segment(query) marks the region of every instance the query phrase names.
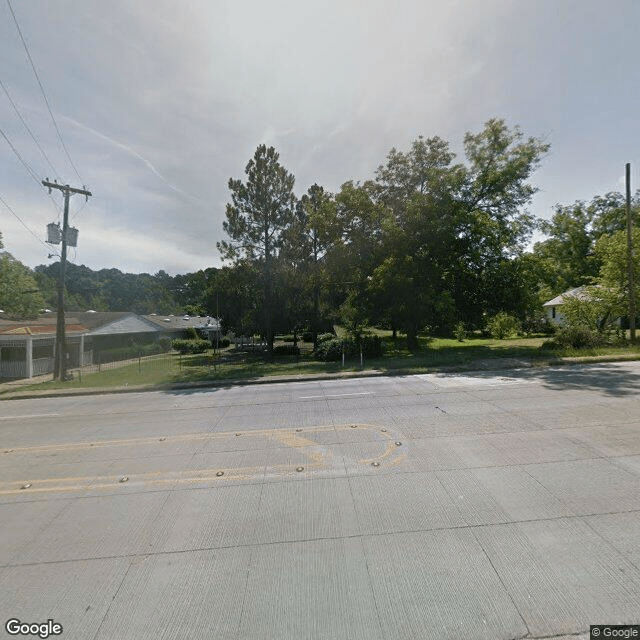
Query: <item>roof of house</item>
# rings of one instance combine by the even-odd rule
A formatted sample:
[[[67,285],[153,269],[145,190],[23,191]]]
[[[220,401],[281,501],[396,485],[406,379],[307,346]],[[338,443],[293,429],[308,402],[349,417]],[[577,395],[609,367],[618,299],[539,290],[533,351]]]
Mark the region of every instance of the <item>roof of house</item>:
[[[143,316],[128,312],[107,312],[85,311],[83,312],[65,312],[65,331],[72,333],[85,333],[92,336],[149,333],[159,333],[165,331],[179,331],[189,328],[217,330],[220,324],[215,318],[200,316],[149,315]],[[38,318],[27,320],[10,320],[0,319],[0,335],[56,335],[57,314],[53,312],[41,314]]]
[[[156,333],[160,330],[154,323],[150,322],[143,317],[132,313],[123,313],[121,314],[114,314],[118,317],[108,318],[103,318],[103,322],[94,326],[89,330],[88,335],[94,336],[105,335],[140,334],[141,333]],[[87,326],[90,322],[84,325]]]
[[[567,298],[572,298],[586,301],[593,300],[593,295],[589,293],[586,286],[582,286],[567,291],[557,296],[551,300],[543,304],[544,307],[556,306],[560,306],[566,302]]]
[[[143,316],[147,320],[153,323],[163,330],[182,330],[190,328],[199,328],[218,329],[218,321],[214,318],[207,316],[192,316],[158,315],[152,314]]]
[[[154,324],[137,315],[130,312],[72,312],[65,312],[65,331],[72,333],[85,333],[89,335],[109,335],[120,334],[153,333],[158,332],[158,327]],[[29,320],[0,320],[0,335],[55,335],[57,326],[57,313],[49,312]]]

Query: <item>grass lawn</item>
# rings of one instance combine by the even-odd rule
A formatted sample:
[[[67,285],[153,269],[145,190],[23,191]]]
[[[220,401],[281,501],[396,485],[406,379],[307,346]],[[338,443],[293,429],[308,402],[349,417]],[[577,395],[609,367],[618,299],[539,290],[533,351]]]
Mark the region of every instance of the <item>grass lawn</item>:
[[[151,386],[174,383],[238,379],[255,379],[277,375],[295,375],[360,370],[359,358],[346,360],[344,369],[339,362],[321,362],[313,360],[310,352],[311,344],[302,344],[302,356],[277,357],[270,361],[260,355],[242,354],[236,362],[218,363],[213,353],[180,357],[176,354],[163,354],[98,372],[83,375],[65,383],[55,381],[20,387],[21,390],[34,390],[137,386]],[[384,339],[386,348],[384,356],[377,359],[365,359],[363,369],[413,373],[426,372],[443,367],[485,366],[487,360],[507,358],[547,361],[563,356],[611,356],[626,355],[640,357],[640,347],[614,347],[583,350],[552,351],[540,348],[547,337],[515,338],[499,340],[474,336],[462,342],[452,339],[420,338],[420,351],[413,353],[407,351],[404,338],[399,338],[394,344],[389,331],[374,331]]]

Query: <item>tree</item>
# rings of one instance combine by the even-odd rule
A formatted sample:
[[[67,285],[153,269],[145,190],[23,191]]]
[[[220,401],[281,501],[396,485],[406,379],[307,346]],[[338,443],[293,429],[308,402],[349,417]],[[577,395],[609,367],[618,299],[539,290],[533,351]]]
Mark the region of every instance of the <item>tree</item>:
[[[534,226],[533,219],[523,208],[537,190],[527,182],[549,146],[534,138],[525,139],[517,126],[510,130],[503,121],[494,119],[487,122],[479,134],[466,134],[464,143],[467,164],[453,164],[454,156],[446,142],[439,138],[418,138],[405,153],[392,149],[385,164],[376,172],[376,201],[384,207],[381,258],[373,269],[368,287],[372,297],[372,307],[385,310],[386,319],[406,332],[409,348],[417,347],[417,332],[428,324],[436,332],[449,333],[460,319],[478,327],[488,309],[495,312],[521,306],[513,292],[503,298],[506,309],[495,309],[495,292],[492,285],[497,280],[513,280],[517,273],[508,264],[519,255]]]
[[[216,244],[223,259],[237,261],[243,258],[260,265],[262,273],[263,297],[263,330],[268,341],[269,354],[273,355],[273,321],[274,261],[282,244],[283,232],[292,222],[295,198],[293,194],[294,176],[286,171],[279,163],[279,155],[274,148],[260,145],[245,169],[246,181],[229,179],[232,202],[226,205],[226,220],[223,224],[223,229],[231,237],[231,242],[223,241]]]
[[[554,215],[550,221],[542,221],[539,227],[549,238],[534,245],[533,255],[538,264],[539,288],[542,298],[548,299],[566,290],[594,282],[603,266],[603,253],[595,249],[601,237],[610,236],[626,229],[625,197],[621,194],[614,191],[601,196],[595,196],[589,203],[577,201],[570,205],[556,205]],[[636,219],[640,203],[640,192],[638,192],[632,202]]]
[[[629,297],[627,262],[627,238],[626,231],[619,231],[610,235],[604,235],[599,238],[595,246],[596,255],[600,258],[602,264],[598,281],[604,288],[617,292],[620,303],[618,310],[622,316],[627,315],[629,307],[628,305]],[[640,282],[640,228],[634,228],[632,236],[633,248],[633,272],[635,287],[635,297],[636,309],[640,308],[640,296],[638,283]]]
[[[7,252],[1,252],[0,257],[0,307],[4,312],[5,316],[20,319],[36,318],[44,304],[43,298],[38,290],[36,281],[31,270],[20,262]]]
[[[310,318],[309,324],[313,337],[314,349],[317,348],[317,339],[321,323],[321,295],[324,283],[326,289],[328,275],[325,260],[327,253],[337,244],[339,232],[336,207],[336,203],[332,195],[324,191],[322,186],[314,183],[298,201],[292,226],[285,232],[285,242],[281,254],[283,264],[281,266],[289,276],[289,285],[284,289],[292,292],[297,307],[293,311],[293,317],[298,316],[299,322],[304,323],[305,317]],[[309,310],[306,303],[310,300],[311,304]]]
[[[592,211],[583,201],[577,201],[571,205],[556,205],[554,214],[551,221],[542,221],[539,226],[542,231],[550,237],[534,246],[534,254],[540,262],[544,281],[540,283],[545,287],[545,297],[551,297],[569,289],[578,287],[590,282],[598,274],[599,264],[593,252]]]

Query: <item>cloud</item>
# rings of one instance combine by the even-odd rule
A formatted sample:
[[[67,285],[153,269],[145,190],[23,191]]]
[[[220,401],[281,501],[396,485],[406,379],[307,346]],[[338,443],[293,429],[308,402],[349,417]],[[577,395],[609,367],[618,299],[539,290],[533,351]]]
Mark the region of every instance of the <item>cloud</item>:
[[[179,195],[197,204],[205,204],[203,201],[185,192],[169,182],[156,168],[151,162],[131,147],[86,125],[65,116],[64,120],[71,123],[74,126],[93,135],[94,136],[124,151],[141,162],[162,182],[170,189]]]

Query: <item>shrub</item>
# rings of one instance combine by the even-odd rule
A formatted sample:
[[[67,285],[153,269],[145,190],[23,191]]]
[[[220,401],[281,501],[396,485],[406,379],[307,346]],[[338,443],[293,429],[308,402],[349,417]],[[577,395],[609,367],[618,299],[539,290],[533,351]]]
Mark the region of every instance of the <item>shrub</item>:
[[[329,340],[331,340],[336,339],[336,338],[335,334],[331,333],[323,333],[318,335],[318,343],[325,342]]]
[[[607,343],[606,336],[586,326],[565,326],[559,327],[554,338],[546,345],[558,348],[573,348],[577,349],[584,348],[591,348],[601,346]]]
[[[209,340],[197,339],[176,339],[172,341],[172,348],[182,354],[191,354],[204,353],[210,346]]]
[[[342,358],[343,349],[346,356],[351,357],[359,356],[360,352],[360,348],[353,338],[344,340],[336,338],[320,341],[314,354],[317,359],[327,361],[338,361]],[[366,335],[361,338],[362,353],[364,357],[371,358],[377,358],[382,356],[383,352],[383,343],[380,337],[376,335]]]
[[[454,330],[454,334],[456,338],[459,342],[463,342],[466,338],[466,332],[464,324],[461,320],[455,326]]]
[[[305,342],[313,342],[313,334],[311,331],[305,330],[302,334],[302,341]]]
[[[383,343],[379,335],[366,335],[361,338],[362,353],[364,357],[373,358],[378,358],[382,356],[383,352]]]
[[[134,344],[129,346],[102,350],[98,350],[96,357],[102,363],[114,362],[162,353],[168,350],[163,344],[161,339],[156,342],[140,345]]]
[[[527,334],[542,334],[551,335],[555,332],[555,327],[544,314],[538,314],[538,315],[527,317],[522,324],[522,330]]]
[[[220,348],[224,348],[229,347],[231,343],[229,338],[225,337],[220,339],[219,338],[218,344]]]
[[[290,345],[278,345],[280,346],[275,346],[273,350],[273,354],[277,356],[297,356],[300,354],[300,350],[298,346]]]
[[[329,340],[325,340],[319,343],[314,355],[317,359],[325,361],[337,361],[341,359],[344,345],[345,351],[347,351],[349,341],[345,341],[335,338]]]
[[[518,320],[515,317],[504,312],[500,312],[488,321],[487,328],[492,338],[502,340],[518,332],[519,328]]]

